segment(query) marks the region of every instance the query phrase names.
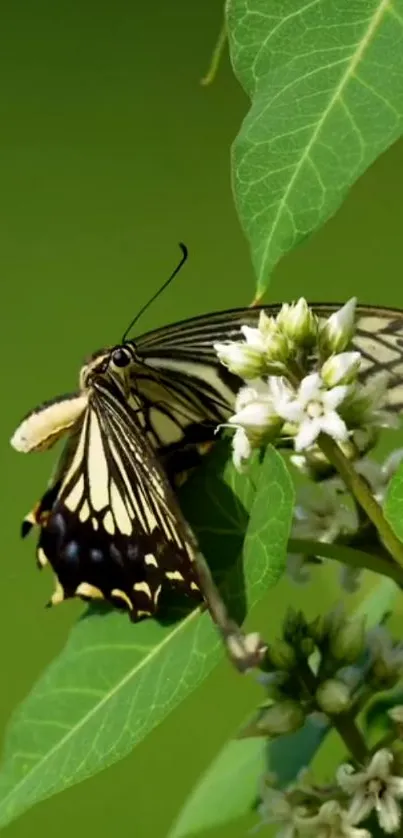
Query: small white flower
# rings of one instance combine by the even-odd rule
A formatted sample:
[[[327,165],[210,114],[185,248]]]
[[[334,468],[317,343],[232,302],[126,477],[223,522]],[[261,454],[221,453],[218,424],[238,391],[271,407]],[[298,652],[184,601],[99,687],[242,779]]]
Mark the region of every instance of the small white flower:
[[[382,372],[374,376],[364,385],[358,385],[350,391],[349,395],[343,406],[343,417],[351,427],[372,427],[379,428],[388,427],[395,428],[399,427],[399,420],[397,416],[389,410],[385,409],[387,402],[388,385],[390,378],[388,372]]]
[[[301,818],[307,811],[305,807],[292,805],[289,800],[286,793],[270,787],[264,786],[262,790],[262,801],[258,810],[264,824],[278,824],[281,828],[276,834],[276,838],[298,838],[299,834],[299,822]]]
[[[315,836],[315,838],[371,838],[371,833],[364,829],[355,827],[349,812],[343,810],[337,801],[330,800],[322,804],[317,815],[304,819],[300,835],[306,835]]]
[[[275,702],[265,710],[263,712],[257,723],[257,727],[260,732],[272,736],[278,736],[291,733],[301,728],[305,720],[305,713],[303,708],[299,702],[291,699],[282,699]]]
[[[251,455],[252,451],[252,447],[247,436],[246,432],[243,428],[239,427],[236,431],[232,440],[233,452],[233,461],[235,466],[238,471],[241,471],[244,465]]]
[[[305,298],[301,297],[296,304],[283,304],[276,320],[278,326],[291,341],[301,345],[311,345],[316,341],[318,330],[318,319],[310,309]]]
[[[241,331],[245,338],[247,345],[253,349],[263,354],[265,350],[265,341],[264,336],[260,328],[256,328],[243,325],[241,327]]]
[[[355,328],[355,317],[357,298],[353,297],[339,310],[332,314],[321,327],[319,333],[319,345],[323,355],[328,356],[334,353],[343,352],[350,342],[354,334]]]
[[[349,391],[349,387],[345,385],[340,385],[329,390],[325,389],[319,373],[312,373],[304,378],[301,383],[297,395],[287,386],[282,379],[276,379],[271,383],[274,405],[277,414],[287,421],[297,426],[297,431],[294,443],[295,450],[299,452],[311,446],[322,431],[337,441],[346,441],[348,437],[348,430],[346,425],[337,412],[337,408],[343,403]]]
[[[396,705],[387,711],[389,716],[397,725],[402,726],[403,724],[403,705]]]
[[[297,501],[294,512],[294,521],[292,531],[292,537],[310,539],[331,543],[341,534],[355,533],[358,526],[358,520],[354,505],[350,503],[348,494],[341,489],[340,481],[336,479],[319,484],[311,484],[301,487],[297,495]]]
[[[361,364],[361,354],[358,352],[345,352],[331,356],[326,360],[321,369],[321,377],[327,387],[333,387],[339,384],[349,384],[356,378]]]
[[[352,797],[348,811],[353,823],[358,823],[367,818],[374,808],[381,828],[387,833],[393,833],[399,828],[401,817],[400,806],[397,801],[403,798],[403,778],[392,774],[393,764],[393,754],[386,749],[381,749],[374,754],[366,770],[356,772],[351,765],[345,764],[340,766],[337,773],[337,782],[344,792]]]
[[[350,565],[340,565],[339,578],[341,588],[348,594],[352,594],[357,593],[360,588],[363,572],[361,568],[349,566]]]
[[[241,388],[237,395],[235,405],[235,413],[228,419],[228,426],[237,428],[232,441],[233,449],[233,461],[236,468],[240,471],[254,449],[278,434],[284,422],[275,412],[271,393],[267,383],[260,379],[251,380],[250,385]]]
[[[287,556],[286,570],[288,575],[296,585],[304,585],[311,580],[311,575],[307,559],[305,554],[290,553]]]
[[[395,642],[387,630],[384,626],[377,626],[369,631],[367,636],[372,658],[372,669],[371,678],[379,683],[379,689],[386,683],[395,682],[400,678],[403,673],[403,643],[399,642]]]
[[[378,503],[382,504],[390,480],[403,460],[403,449],[401,448],[396,450],[386,458],[382,465],[370,457],[365,457],[355,463],[355,469],[367,480]]]
[[[230,417],[229,423],[241,427],[245,429],[251,442],[259,443],[270,430],[281,428],[283,423],[275,410],[274,404],[270,389],[266,383],[260,380],[252,381],[250,386],[242,387],[236,398],[234,415]]]
[[[259,375],[264,371],[264,351],[250,343],[232,342],[227,343],[218,343],[214,344],[214,348],[221,363],[229,369],[233,373],[244,379],[254,378]],[[249,331],[258,332],[255,328]]]

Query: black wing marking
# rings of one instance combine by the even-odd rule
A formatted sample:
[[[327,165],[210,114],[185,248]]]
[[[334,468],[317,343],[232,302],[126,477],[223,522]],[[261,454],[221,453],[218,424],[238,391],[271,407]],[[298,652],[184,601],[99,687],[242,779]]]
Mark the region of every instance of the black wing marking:
[[[37,555],[40,566],[49,562],[56,574],[58,583],[52,598],[53,605],[68,597],[79,596],[85,599],[105,598],[115,606],[127,609],[133,621],[156,613],[161,590],[169,585],[201,600],[196,571],[193,564],[195,545],[194,539],[182,516],[167,480],[138,424],[135,412],[123,401],[118,387],[109,379],[96,382],[79,431],[68,445],[63,468],[59,469],[56,482],[45,495],[34,516],[41,528]]]

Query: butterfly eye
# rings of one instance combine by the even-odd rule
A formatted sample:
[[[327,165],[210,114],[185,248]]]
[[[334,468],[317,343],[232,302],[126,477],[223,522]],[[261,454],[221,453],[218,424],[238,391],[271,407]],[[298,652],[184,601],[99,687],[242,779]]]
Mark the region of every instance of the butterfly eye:
[[[131,356],[127,349],[119,347],[112,352],[112,361],[115,366],[120,367],[124,367],[128,365],[131,360]]]

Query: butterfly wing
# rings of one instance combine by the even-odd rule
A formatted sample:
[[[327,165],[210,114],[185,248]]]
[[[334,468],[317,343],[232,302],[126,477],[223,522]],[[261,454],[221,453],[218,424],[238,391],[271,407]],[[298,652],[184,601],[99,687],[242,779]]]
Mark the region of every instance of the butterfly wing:
[[[42,566],[50,562],[58,581],[51,603],[75,596],[87,599],[106,599],[115,606],[127,609],[133,621],[155,613],[163,586],[174,586],[188,595],[200,598],[197,576],[193,563],[195,546],[193,537],[181,514],[169,484],[149,444],[137,422],[136,413],[122,398],[119,388],[114,386],[112,380],[98,381],[91,392],[86,410],[67,447],[55,479],[35,513],[35,521],[41,528],[38,546],[38,562]]]
[[[160,463],[173,475],[196,463],[200,454],[213,440],[216,426],[231,414],[241,381],[218,363],[213,343],[242,338],[242,324],[256,326],[261,308],[247,308],[203,316],[148,333],[133,342],[138,360],[126,399],[110,377],[100,377],[88,400],[77,394],[65,398],[60,412],[58,403],[46,405],[46,415],[35,415],[22,424],[14,439],[19,450],[29,450],[34,435],[32,447],[40,448],[44,422],[49,444],[56,436],[48,430],[55,424],[58,436],[67,429],[71,435],[51,485],[23,528],[26,533],[35,522],[41,529],[38,550],[38,564],[51,563],[58,578],[58,585],[52,599],[54,603],[68,597],[103,598],[129,611],[133,620],[155,613],[162,587],[173,584],[190,595],[201,596],[193,561],[195,545]],[[403,313],[397,310],[359,307],[354,345],[363,355],[363,379],[384,371],[390,374],[389,403],[397,412],[403,407]],[[314,305],[314,309],[320,317],[328,317],[339,305]],[[274,315],[280,307],[270,306],[264,309]]]
[[[214,431],[218,423],[225,421],[233,411],[235,396],[241,384],[240,378],[230,373],[219,361],[214,349],[215,342],[242,340],[241,325],[257,326],[261,309],[274,316],[279,310],[280,305],[273,305],[220,312],[183,321],[146,334],[132,341],[141,364],[133,373],[133,388],[137,390],[143,404],[143,424],[153,445],[168,463],[169,469],[174,473],[197,463],[199,456],[214,438]],[[388,393],[389,406],[397,412],[403,408],[403,312],[393,309],[358,306],[356,332],[353,343],[362,355],[362,381],[380,372],[387,372],[391,378]],[[320,318],[328,318],[341,304],[313,304],[312,308]]]

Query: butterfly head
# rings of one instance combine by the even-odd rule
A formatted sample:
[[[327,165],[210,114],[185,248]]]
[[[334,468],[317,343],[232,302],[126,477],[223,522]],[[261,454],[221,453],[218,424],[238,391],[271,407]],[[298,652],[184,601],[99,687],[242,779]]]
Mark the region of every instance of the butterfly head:
[[[114,376],[124,377],[129,371],[131,365],[135,362],[136,356],[134,346],[130,343],[125,343],[106,349],[99,350],[87,359],[81,370],[80,377],[80,386],[81,390],[89,389],[98,378],[110,374]]]

